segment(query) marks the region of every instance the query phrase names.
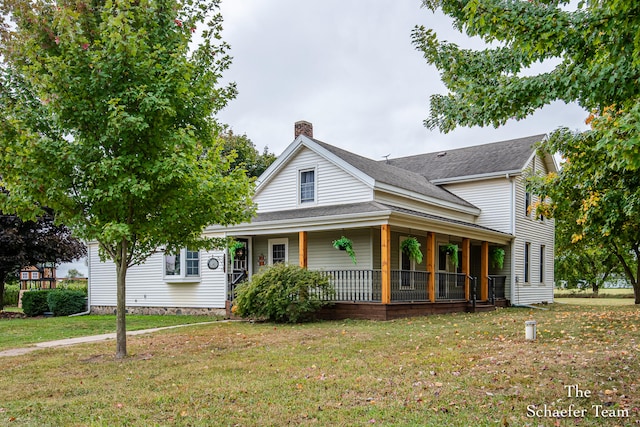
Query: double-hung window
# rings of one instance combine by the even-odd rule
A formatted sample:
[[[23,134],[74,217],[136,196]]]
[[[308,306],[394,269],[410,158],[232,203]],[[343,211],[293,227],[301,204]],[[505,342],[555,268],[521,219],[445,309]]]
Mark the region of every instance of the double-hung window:
[[[183,249],[175,253],[166,253],[164,257],[164,272],[165,280],[171,282],[190,282],[199,281],[200,275],[200,254],[198,250]]]
[[[315,202],[315,187],[316,189],[315,169],[306,169],[300,171],[299,176],[300,187],[299,196],[300,204],[311,203]]]

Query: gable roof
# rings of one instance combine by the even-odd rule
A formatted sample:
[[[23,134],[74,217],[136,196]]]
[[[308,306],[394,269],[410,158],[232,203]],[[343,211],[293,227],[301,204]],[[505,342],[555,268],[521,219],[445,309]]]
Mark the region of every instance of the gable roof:
[[[388,164],[423,176],[429,180],[436,183],[456,178],[501,175],[508,173],[520,173],[532,157],[535,144],[545,139],[545,134],[532,136],[457,149],[398,158],[389,160]],[[379,164],[385,164],[385,161],[380,161]]]
[[[409,170],[376,161],[339,148],[312,138],[312,141],[375,180],[376,184],[386,184],[397,188],[411,191],[428,197],[437,199],[472,208],[476,208],[472,204],[448,191],[434,184],[422,175]]]

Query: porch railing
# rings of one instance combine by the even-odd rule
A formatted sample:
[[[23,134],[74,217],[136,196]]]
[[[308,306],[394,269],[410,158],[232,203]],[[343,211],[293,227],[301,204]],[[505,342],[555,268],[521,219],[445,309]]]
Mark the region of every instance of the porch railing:
[[[422,301],[429,301],[428,285],[429,277],[429,272],[424,271],[404,270],[391,270],[391,301],[413,302]]]
[[[321,270],[321,274],[328,277],[335,290],[335,294],[333,298],[329,296],[321,296],[321,298],[326,300],[330,299],[334,301],[367,302],[381,302],[381,270]]]
[[[505,290],[506,276],[490,276],[488,277],[489,281],[489,297],[492,302],[495,302],[495,299],[505,299]]]
[[[322,274],[328,277],[335,290],[334,301],[364,302],[381,302],[382,298],[381,284],[382,280],[381,270],[322,270]],[[429,301],[428,285],[429,273],[425,271],[401,270],[391,270],[391,302],[408,302]]]
[[[465,300],[465,274],[449,273],[437,273],[436,280],[436,300]]]

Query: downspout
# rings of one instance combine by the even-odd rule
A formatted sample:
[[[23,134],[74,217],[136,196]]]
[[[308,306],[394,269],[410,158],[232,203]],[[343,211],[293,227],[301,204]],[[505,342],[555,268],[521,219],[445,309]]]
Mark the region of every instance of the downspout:
[[[72,314],[67,317],[73,317],[87,315],[91,313],[91,261],[90,263],[91,257],[91,247],[87,244],[87,261],[88,259],[87,265],[88,269],[87,278],[87,290],[88,294],[87,299],[87,310],[83,312]]]

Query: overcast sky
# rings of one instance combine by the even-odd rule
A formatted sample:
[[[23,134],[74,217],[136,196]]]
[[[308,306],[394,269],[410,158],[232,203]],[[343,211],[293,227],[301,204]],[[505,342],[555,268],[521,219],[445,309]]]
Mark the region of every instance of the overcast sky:
[[[237,83],[239,94],[219,116],[222,122],[228,123],[236,133],[246,134],[260,150],[267,145],[271,151],[279,155],[293,139],[293,125],[296,120],[307,120],[313,124],[315,138],[374,159],[380,159],[386,154],[396,157],[491,142],[549,132],[561,126],[584,130],[585,112],[577,106],[560,103],[547,107],[525,121],[514,121],[501,128],[462,128],[445,135],[425,128],[422,121],[429,115],[429,95],[446,92],[436,69],[428,64],[411,43],[411,31],[417,25],[434,28],[442,39],[462,44],[466,47],[480,47],[479,42],[469,40],[455,31],[446,17],[421,7],[421,0],[223,0],[221,10],[225,21],[223,37],[231,46],[233,64],[224,77]]]
[[[423,8],[420,0],[223,0],[221,9],[224,19],[223,39],[231,45],[232,66],[225,74],[225,80],[237,82],[239,94],[219,116],[222,122],[229,124],[235,133],[246,134],[260,150],[265,146],[278,155],[292,142],[294,121],[307,120],[313,124],[315,138],[376,160],[386,155],[397,157],[503,140],[550,132],[560,126],[583,130],[586,113],[577,106],[558,103],[544,109],[524,121],[512,122],[501,128],[461,128],[447,135],[426,129],[422,122],[429,114],[429,95],[446,92],[436,69],[428,64],[411,43],[411,31],[417,24],[436,29],[440,38],[476,48],[482,45],[456,32],[447,18]],[[75,268],[86,274],[87,266],[82,262],[61,266],[57,277],[65,277],[69,268]]]

